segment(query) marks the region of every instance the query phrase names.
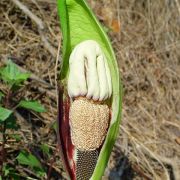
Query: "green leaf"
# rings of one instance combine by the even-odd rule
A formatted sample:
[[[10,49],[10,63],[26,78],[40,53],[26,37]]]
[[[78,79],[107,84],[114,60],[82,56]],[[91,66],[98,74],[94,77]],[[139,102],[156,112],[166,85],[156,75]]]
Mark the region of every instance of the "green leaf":
[[[12,114],[14,113],[10,114],[10,116],[5,120],[6,122],[6,129],[17,130],[19,129],[19,127],[16,123],[16,119],[14,115]],[[0,119],[0,124],[1,126],[4,122],[5,121],[1,121]]]
[[[47,110],[43,107],[45,106],[43,106],[37,101],[31,101],[25,100],[21,100],[19,104],[17,105],[20,107],[21,107],[32,110],[36,112],[44,112]]]
[[[9,177],[10,178],[14,180],[21,180],[22,178],[22,176],[16,173],[10,172]],[[33,178],[33,180],[34,180],[34,179]]]
[[[61,28],[63,36],[63,57],[62,64],[60,72],[60,79],[63,85],[65,90],[67,89],[67,80],[69,68],[69,58],[70,54],[75,46],[81,42],[87,40],[94,40],[99,43],[103,51],[106,56],[110,70],[112,80],[113,92],[112,98],[110,102],[109,102],[112,110],[111,121],[105,141],[101,150],[99,156],[96,166],[91,179],[99,180],[103,175],[111,153],[114,144],[118,133],[121,116],[122,104],[122,85],[120,79],[119,70],[115,54],[112,47],[108,37],[103,28],[87,4],[85,0],[58,0],[58,11],[60,18]],[[66,97],[64,94],[64,100]]]
[[[16,173],[16,169],[12,167],[7,164],[4,164],[3,167],[3,171],[4,177],[7,177],[3,179],[8,179],[19,180],[23,178],[18,174]]]
[[[18,67],[11,61],[8,62],[10,63],[6,64],[8,65],[0,69],[0,78],[7,83],[11,85],[18,85],[22,82],[23,82],[29,78],[30,74],[28,73],[21,73]]]
[[[30,153],[25,151],[21,151],[17,157],[15,158],[17,159],[19,164],[26,165],[32,168],[35,173],[36,173],[37,177],[44,177],[46,173],[42,166],[40,162],[35,156]]]
[[[58,128],[58,123],[56,121],[52,123],[51,128],[53,128],[57,134]]]
[[[12,114],[6,119],[6,129],[17,130],[19,129],[19,125],[17,125],[15,116]]]
[[[8,119],[7,118],[12,114],[12,111],[2,107],[0,107],[0,121],[4,121]]]
[[[4,96],[4,95],[0,90],[0,103],[1,101]]]
[[[16,158],[18,160],[19,164],[26,165],[27,165],[33,168],[35,167],[40,168],[42,168],[41,164],[37,158],[33,155],[30,153],[23,151],[22,150]]]
[[[47,155],[48,156],[50,156],[50,149],[48,145],[47,144],[43,144],[39,147],[42,149],[43,153]]]
[[[36,173],[38,177],[45,177],[46,173],[44,169],[40,168],[42,169],[38,168],[33,168],[34,172]]]
[[[14,139],[18,142],[21,140],[21,136],[18,134],[9,134],[9,138],[10,137]]]
[[[13,170],[9,165],[5,164],[3,166],[3,170],[4,176],[8,176],[11,170]]]

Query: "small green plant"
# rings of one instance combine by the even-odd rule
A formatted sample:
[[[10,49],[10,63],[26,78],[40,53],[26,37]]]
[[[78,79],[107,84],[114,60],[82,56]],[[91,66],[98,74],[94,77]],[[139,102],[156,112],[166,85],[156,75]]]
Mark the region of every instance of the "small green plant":
[[[46,111],[44,107],[40,103],[36,101],[24,99],[17,100],[15,96],[20,88],[24,87],[25,81],[30,77],[30,73],[22,73],[14,63],[10,59],[6,66],[0,68],[0,84],[4,87],[3,90],[0,90],[0,142],[1,146],[0,147],[0,179],[7,179],[11,178],[16,179],[21,179],[25,176],[19,172],[7,159],[7,150],[6,146],[8,145],[8,139],[9,137],[13,138],[16,142],[22,141],[20,135],[18,134],[19,126],[16,122],[15,112],[18,108],[22,108],[33,111],[41,113]],[[19,165],[27,167],[31,169],[37,177],[45,177],[46,174],[45,171],[37,157],[32,154],[29,150],[20,148],[16,154],[16,157],[10,161],[15,165]],[[44,144],[41,149],[47,153],[50,152],[45,148]],[[29,180],[33,178],[28,177]]]

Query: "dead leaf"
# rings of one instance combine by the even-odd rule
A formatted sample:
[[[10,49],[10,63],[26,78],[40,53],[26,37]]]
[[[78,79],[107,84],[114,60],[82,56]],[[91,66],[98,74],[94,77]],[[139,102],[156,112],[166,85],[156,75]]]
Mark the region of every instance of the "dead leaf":
[[[175,140],[175,141],[179,146],[180,144],[180,137],[177,137]]]
[[[120,22],[118,20],[114,19],[113,18],[111,25],[111,29],[114,30],[112,31],[117,33],[120,32]]]

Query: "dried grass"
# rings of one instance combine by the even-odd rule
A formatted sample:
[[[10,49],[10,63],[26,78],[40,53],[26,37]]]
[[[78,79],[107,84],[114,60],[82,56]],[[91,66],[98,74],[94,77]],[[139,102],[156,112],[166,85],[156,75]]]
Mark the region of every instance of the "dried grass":
[[[98,1],[88,0],[99,18],[109,29],[114,20],[120,23],[120,32],[116,32],[110,31],[109,34],[116,52],[124,87],[123,110],[122,123],[119,136],[113,151],[105,176],[105,178],[114,179],[172,179],[179,178],[180,164],[180,148],[177,140],[180,136],[180,75],[180,22],[179,18],[180,14],[180,6],[177,0],[152,1],[148,0],[129,0],[125,1],[121,0],[104,0]],[[51,127],[57,116],[56,103],[56,96],[52,97],[48,96],[45,91],[55,92],[55,79],[54,70],[57,66],[56,55],[52,56],[44,46],[36,24],[16,6],[11,1],[1,0],[0,3],[0,66],[5,55],[10,57],[20,66],[33,73],[53,86],[53,88],[49,88],[33,80],[29,83],[25,95],[22,89],[22,94],[26,97],[39,99],[43,103],[49,111],[47,113],[39,115],[28,113],[29,118],[21,117],[28,120],[19,120],[24,130],[20,133],[26,142],[25,147],[36,147],[38,143],[46,142],[56,152],[56,139],[55,134]],[[48,41],[54,49],[58,49],[59,41],[61,34],[60,32],[55,1],[40,0],[36,1],[21,0],[32,12],[42,20],[45,26],[44,34]],[[53,166],[56,172],[61,173],[64,178],[65,176],[58,158]],[[12,151],[15,147],[12,143],[12,147],[7,147]],[[49,164],[45,159],[41,160]],[[0,89],[4,89],[0,84]],[[10,153],[11,158],[14,153]]]

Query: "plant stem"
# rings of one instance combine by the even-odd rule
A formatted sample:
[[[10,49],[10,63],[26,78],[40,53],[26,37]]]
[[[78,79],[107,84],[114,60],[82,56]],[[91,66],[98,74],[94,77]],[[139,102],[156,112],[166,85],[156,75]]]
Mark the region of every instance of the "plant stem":
[[[2,144],[1,153],[1,157],[0,162],[1,160],[0,165],[0,175],[4,174],[3,173],[3,165],[5,160],[6,154],[5,150],[6,138],[6,133],[5,135],[6,127],[6,120],[3,124],[3,129],[2,134],[3,132]]]
[[[48,170],[47,180],[50,180],[51,174],[53,167],[53,165],[55,161],[56,156],[58,149],[58,147],[56,147],[56,149],[52,158],[50,161],[50,166]]]
[[[1,156],[0,161],[0,174],[2,177],[3,173],[3,168],[4,162],[6,159],[6,152],[5,145],[7,140],[6,137],[6,126],[7,124],[5,120],[3,124],[2,137],[3,135],[2,140],[2,148],[0,150],[1,150],[0,153]],[[5,101],[5,108],[9,108],[10,98],[11,94],[11,90],[9,88]]]

